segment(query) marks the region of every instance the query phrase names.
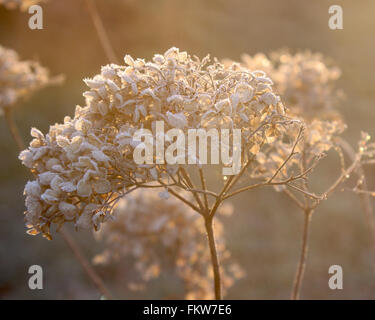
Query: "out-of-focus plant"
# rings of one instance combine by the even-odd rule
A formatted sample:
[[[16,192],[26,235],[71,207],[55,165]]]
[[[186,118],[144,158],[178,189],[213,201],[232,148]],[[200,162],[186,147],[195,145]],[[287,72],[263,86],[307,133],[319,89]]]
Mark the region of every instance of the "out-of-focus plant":
[[[125,257],[132,257],[134,261],[134,266],[141,279],[140,284],[132,282],[130,287],[140,287],[144,283],[159,276],[161,270],[173,270],[182,281],[186,299],[213,299],[214,297],[211,285],[213,276],[209,249],[206,244],[204,222],[194,210],[173,197],[166,198],[156,190],[150,190],[140,189],[120,200],[113,212],[114,220],[106,222],[95,236],[106,244],[105,251],[94,258],[94,262],[101,264],[107,264],[114,260],[117,261]],[[235,281],[243,276],[241,268],[230,259],[230,253],[226,248],[223,232],[224,225],[217,219],[214,225],[218,255],[220,259],[222,268],[222,284],[224,293]],[[233,210],[231,206],[227,205],[218,209],[218,215],[231,215]],[[184,192],[179,195],[192,201],[191,194]]]
[[[284,50],[270,54],[270,59],[263,54],[258,54],[253,57],[247,55],[243,55],[243,65],[252,70],[259,68],[265,69],[275,84],[275,91],[279,93],[283,101],[291,110],[292,115],[304,121],[305,125],[305,135],[292,151],[297,155],[284,166],[282,172],[287,176],[297,169],[303,172],[312,172],[318,164],[320,159],[330,150],[335,150],[339,156],[341,165],[341,172],[335,181],[319,196],[309,197],[308,193],[314,194],[307,179],[307,175],[296,184],[292,190],[278,187],[277,191],[284,191],[304,213],[304,221],[301,252],[292,293],[292,299],[299,298],[307,258],[310,223],[313,213],[321,201],[325,199],[354,172],[358,172],[369,153],[366,148],[369,138],[368,134],[363,134],[356,151],[340,136],[346,126],[337,108],[339,102],[343,95],[341,91],[336,89],[335,84],[341,73],[337,67],[329,66],[321,54],[314,54],[310,52],[303,52],[292,55]],[[272,147],[273,151],[266,156],[261,153],[257,156],[259,175],[269,176],[270,169],[278,166],[282,161],[284,155],[289,152],[283,141],[276,141]],[[374,223],[371,204],[364,198],[366,212],[370,222]],[[347,167],[345,163],[344,152],[348,154],[351,162]],[[300,193],[301,188],[305,193]],[[374,236],[374,228],[371,232]],[[362,182],[365,177],[361,176]]]
[[[20,60],[18,54],[13,50],[0,46],[0,63],[1,67],[0,72],[0,79],[1,83],[0,92],[0,108],[2,109],[10,107],[16,103],[21,98],[51,83],[51,79],[48,70],[40,65],[39,63],[34,61]]]
[[[306,119],[311,119],[318,118],[321,120],[336,120],[342,118],[337,109],[339,103],[343,98],[343,91],[336,88],[336,82],[341,75],[341,70],[328,61],[319,53],[313,53],[309,51],[299,52],[294,55],[285,50],[280,50],[271,53],[269,58],[263,54],[258,54],[253,57],[246,54],[242,55],[242,60],[245,66],[251,70],[255,70],[259,68],[267,72],[274,82],[275,90],[282,97],[282,101],[288,106],[292,113],[297,114]]]
[[[99,229],[101,223],[111,217],[113,208],[122,197],[139,188],[162,188],[189,206],[204,218],[212,258],[216,298],[221,299],[220,274],[213,227],[214,216],[224,200],[241,192],[263,186],[286,185],[303,178],[306,171],[282,179],[279,174],[286,163],[292,158],[292,154],[287,155],[270,177],[255,177],[258,181],[251,185],[247,179],[244,187],[231,191],[245,173],[251,171],[251,165],[260,151],[281,139],[290,146],[296,144],[302,137],[302,122],[288,115],[279,98],[272,90],[272,81],[261,71],[237,70],[236,65],[226,67],[215,59],[211,64],[208,56],[201,60],[175,48],[171,48],[162,55],[158,54],[149,62],[142,59],[134,59],[127,55],[123,66],[113,64],[102,67],[101,74],[85,81],[89,88],[84,94],[87,104],[83,107],[77,107],[74,118],[66,117],[64,123],[51,126],[48,134],[44,135],[38,129],[32,129],[31,133],[34,139],[29,148],[21,153],[20,160],[35,174],[35,180],[28,182],[25,189],[27,211],[26,218],[29,234],[42,233],[46,238],[51,238],[50,226],[60,227],[66,222],[73,222],[77,228]],[[137,165],[133,158],[133,151],[139,143],[132,138],[137,129],[147,129],[153,132],[152,139],[154,146],[157,139],[165,138],[155,136],[155,122],[159,120],[165,122],[165,129],[178,128],[187,133],[187,129],[232,128],[241,129],[241,169],[239,174],[226,177],[215,184],[216,189],[222,183],[221,189],[218,194],[207,186],[203,166],[198,164],[189,166],[182,164],[155,164]],[[191,193],[194,201],[189,200],[179,194],[182,189]],[[197,172],[199,188],[192,177],[192,170]],[[172,142],[167,140],[164,145],[166,149]],[[183,156],[189,158],[187,151]]]
[[[14,105],[23,98],[44,87],[62,81],[62,77],[57,77],[51,78],[48,70],[37,62],[33,61],[21,60],[18,55],[14,50],[0,46],[0,114],[4,114],[12,134],[19,148],[23,149],[24,147],[22,140],[14,123],[12,114],[13,112]]]
[[[7,9],[19,9],[23,11],[27,10],[29,7],[35,4],[45,1],[46,0],[0,0],[0,5],[4,5]]]

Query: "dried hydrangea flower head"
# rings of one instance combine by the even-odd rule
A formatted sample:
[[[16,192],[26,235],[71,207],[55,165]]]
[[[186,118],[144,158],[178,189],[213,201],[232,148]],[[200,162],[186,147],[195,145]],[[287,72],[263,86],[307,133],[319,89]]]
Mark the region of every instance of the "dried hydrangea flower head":
[[[294,55],[284,51],[279,51],[271,54],[269,59],[265,54],[257,54],[253,56],[243,55],[241,67],[245,67],[250,70],[265,70],[274,83],[275,91],[279,93],[282,101],[288,106],[290,114],[303,120],[305,124],[304,135],[295,146],[295,155],[280,171],[280,176],[287,177],[293,169],[301,164],[301,155],[304,154],[305,166],[310,165],[334,146],[334,138],[343,132],[346,126],[336,108],[341,95],[340,91],[335,89],[335,83],[341,73],[338,68],[329,66],[321,54],[308,52],[301,52]],[[294,146],[293,142],[286,142],[279,139],[257,155],[257,168],[252,171],[252,177],[269,176],[279,167]],[[289,127],[287,130],[296,132],[297,128]],[[223,64],[229,65],[231,61],[227,60]],[[282,191],[285,187],[277,187],[275,188]],[[290,131],[289,135],[294,134]]]
[[[20,9],[23,11],[27,10],[30,6],[42,2],[42,0],[0,0],[0,5],[4,5],[7,9]]]
[[[293,55],[285,51],[277,51],[270,54],[270,58],[263,54],[257,54],[253,56],[245,54],[242,57],[242,64],[247,68],[251,70],[264,70],[274,82],[275,91],[282,97],[282,101],[288,106],[292,112],[300,115],[305,118],[317,117],[321,119],[339,119],[339,114],[335,109],[342,96],[342,91],[335,89],[335,84],[341,74],[340,68],[331,65],[320,53],[304,52],[300,52]],[[227,59],[226,64],[230,63]]]
[[[261,70],[264,72],[272,79],[275,67],[272,62],[265,54],[261,53],[258,53],[253,56],[251,56],[247,54],[243,54],[241,57],[241,64],[247,68],[248,69],[253,71],[257,70]],[[223,62],[225,65],[229,65],[233,63],[234,62],[229,59],[224,59]],[[277,92],[276,88],[275,91]],[[274,85],[275,87],[275,82]]]
[[[0,110],[4,108],[9,107],[16,103],[21,98],[55,81],[50,79],[48,70],[40,65],[39,63],[31,61],[21,61],[17,53],[13,50],[0,46]]]
[[[151,182],[167,183],[169,178],[178,179],[177,175],[182,165],[153,164],[137,165],[133,158],[134,149],[140,143],[133,140],[133,133],[142,127],[155,133],[155,122],[160,120],[165,122],[165,132],[173,128],[179,128],[186,133],[188,129],[211,128],[241,128],[242,164],[259,151],[263,145],[282,136],[286,127],[295,121],[286,116],[284,107],[272,89],[272,81],[261,71],[253,72],[233,66],[225,67],[215,59],[211,64],[208,56],[201,60],[175,48],[171,48],[162,55],[156,53],[152,62],[125,56],[125,65],[108,65],[103,67],[100,74],[85,81],[89,88],[84,94],[87,104],[83,107],[77,107],[73,118],[65,117],[64,123],[51,126],[47,135],[34,128],[31,133],[34,139],[29,148],[20,154],[23,164],[31,169],[36,178],[25,187],[27,211],[26,216],[27,225],[31,228],[29,232],[35,234],[41,232],[48,237],[51,224],[62,224],[67,221],[73,221],[77,227],[96,228],[106,219],[114,201],[132,187],[140,187]],[[166,141],[165,149],[171,143]],[[154,141],[158,138],[153,134]]]
[[[131,283],[139,286],[152,279],[157,278],[162,270],[172,270],[184,283],[185,299],[213,299],[211,259],[209,249],[206,243],[204,223],[200,216],[189,207],[173,197],[166,199],[160,197],[159,191],[141,189],[134,192],[120,201],[114,210],[114,220],[110,221],[103,225],[99,232],[94,233],[97,238],[105,243],[105,251],[94,258],[94,262],[100,264],[107,264],[114,260],[131,257],[134,261],[135,272],[140,275],[140,283]],[[223,233],[223,225],[218,218],[215,223],[218,251],[222,266],[223,289],[228,289],[243,273],[237,265],[230,261],[230,254],[226,248]],[[219,215],[230,215],[232,211],[232,206],[223,207]],[[190,195],[185,193],[185,197],[189,198]]]
[[[344,124],[340,121],[316,120],[310,122],[305,122],[304,132],[300,139],[295,143],[290,143],[278,140],[268,146],[264,151],[257,154],[252,173],[251,178],[269,177],[284,163],[285,159],[288,155],[293,154],[289,161],[283,166],[279,173],[280,178],[286,179],[297,172],[302,165],[303,170],[315,167],[320,159],[330,150],[337,147],[335,140],[346,128]],[[286,189],[285,185],[281,186],[275,186],[276,191],[282,191]],[[294,130],[289,134],[295,134],[296,129],[290,128],[287,130]]]
[[[318,53],[305,52],[293,55],[285,53],[275,54],[273,58],[277,67],[277,71],[274,78],[276,83],[278,83],[278,90],[283,95],[285,102],[290,104],[290,109],[295,108],[300,115],[303,111],[304,118],[306,113],[320,117],[324,116],[324,113],[329,113],[333,112],[342,93],[335,88],[335,83],[341,75],[340,69],[334,66],[330,66],[325,61],[322,55]]]

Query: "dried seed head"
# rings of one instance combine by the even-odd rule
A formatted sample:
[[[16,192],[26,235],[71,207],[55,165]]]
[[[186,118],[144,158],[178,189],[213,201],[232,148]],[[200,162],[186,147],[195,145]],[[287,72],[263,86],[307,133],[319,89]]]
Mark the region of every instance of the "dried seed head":
[[[49,77],[49,71],[36,62],[30,61],[21,61],[17,53],[13,50],[0,46],[0,80],[1,84],[0,89],[0,109],[10,107],[14,104],[21,98],[55,81],[56,80]]]
[[[49,227],[53,224],[61,224],[67,221],[65,214],[60,211],[58,203],[62,201],[76,206],[75,215],[71,214],[69,220],[77,224],[85,211],[84,224],[97,228],[92,220],[96,212],[87,213],[92,203],[106,212],[111,210],[111,203],[127,189],[136,185],[152,182],[159,179],[166,181],[169,175],[176,175],[179,165],[138,165],[133,158],[133,151],[139,143],[133,139],[133,133],[139,129],[147,129],[155,133],[155,121],[165,121],[165,131],[174,128],[179,128],[187,135],[187,129],[212,128],[240,128],[242,137],[243,164],[249,155],[258,153],[262,147],[275,140],[285,138],[286,128],[294,121],[285,115],[285,109],[279,98],[272,90],[272,82],[263,71],[252,72],[244,68],[236,68],[234,64],[227,67],[217,61],[209,65],[209,57],[200,60],[180,51],[176,48],[171,48],[162,55],[156,55],[152,62],[125,57],[125,65],[121,66],[113,64],[103,67],[100,74],[91,79],[84,80],[89,88],[84,94],[86,105],[77,107],[73,118],[65,117],[64,123],[51,126],[48,134],[44,135],[38,131],[32,131],[34,139],[31,143],[29,149],[21,153],[20,158],[25,166],[30,168],[41,187],[43,196],[37,197],[26,192],[28,206],[26,216],[27,224],[39,232],[49,235]],[[166,139],[165,149],[172,143]],[[58,177],[52,187],[52,177]],[[36,214],[36,208],[43,209]],[[158,138],[153,134],[154,140]]]

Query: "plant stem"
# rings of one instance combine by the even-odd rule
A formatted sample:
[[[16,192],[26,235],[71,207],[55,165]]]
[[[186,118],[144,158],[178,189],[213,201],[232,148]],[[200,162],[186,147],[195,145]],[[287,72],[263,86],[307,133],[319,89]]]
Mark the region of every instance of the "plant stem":
[[[373,259],[374,263],[373,267],[375,268],[375,219],[374,210],[371,201],[370,195],[366,193],[360,193],[359,195],[368,225],[372,242]],[[337,142],[344,151],[354,163],[356,157],[356,153],[348,142],[341,138],[337,136]],[[364,170],[362,166],[363,165],[359,165],[356,173],[361,180],[362,178],[362,184],[357,188],[360,190],[367,190],[367,183]]]
[[[210,211],[208,207],[208,203],[205,199],[205,206],[203,206],[198,195],[196,195],[195,199],[198,207],[195,207],[195,210],[203,216],[205,223],[205,228],[207,236],[210,251],[212,268],[214,277],[214,284],[215,300],[222,300],[221,283],[220,266],[216,247],[214,231],[213,224],[213,220],[216,212],[222,201],[221,197],[222,197],[225,191],[229,184],[229,180],[224,187],[221,193],[216,200],[213,207]],[[189,188],[195,188],[189,175],[185,170],[180,170],[187,182]],[[205,190],[206,186],[203,171],[200,171],[200,175],[203,189]]]
[[[202,188],[204,192],[207,192],[206,182],[203,170],[201,169],[203,168],[199,168],[199,172],[201,183]],[[206,193],[204,193],[204,202],[205,208],[208,212],[209,209],[208,198]]]
[[[218,257],[216,247],[213,226],[213,218],[211,217],[206,217],[205,220],[205,225],[209,244],[211,256],[212,264],[214,279],[215,299],[217,300],[221,300],[222,298],[221,287],[221,282],[220,269]]]
[[[94,25],[97,34],[102,47],[106,55],[106,56],[110,63],[119,63],[119,60],[117,58],[113,48],[110,41],[102,20],[98,12],[98,10],[94,0],[85,0],[86,5]]]
[[[74,240],[68,231],[64,230],[62,227],[59,232],[65,241],[84,270],[94,284],[104,297],[108,299],[113,299],[112,295],[106,287],[103,281],[93,268],[86,258],[84,256]]]
[[[4,109],[4,114],[7,125],[10,132],[13,138],[16,143],[19,150],[21,151],[25,149],[25,147],[24,143],[17,126],[14,120],[13,116],[13,112],[11,107],[7,107],[5,108]]]
[[[304,225],[303,230],[302,243],[299,261],[295,277],[293,289],[291,297],[292,300],[299,300],[300,292],[305,270],[307,257],[308,253],[308,242],[310,225],[311,219],[313,212],[311,209],[306,209],[304,212]]]

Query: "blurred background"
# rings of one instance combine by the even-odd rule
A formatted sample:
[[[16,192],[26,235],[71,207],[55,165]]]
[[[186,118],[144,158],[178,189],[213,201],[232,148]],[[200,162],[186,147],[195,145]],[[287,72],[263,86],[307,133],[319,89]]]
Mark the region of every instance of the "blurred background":
[[[96,0],[97,5],[116,53],[121,58],[126,54],[147,59],[174,46],[202,57],[208,53],[219,58],[239,59],[242,53],[270,52],[282,48],[297,50],[310,49],[330,57],[343,71],[338,86],[344,90],[346,97],[340,108],[349,126],[344,137],[354,145],[363,129],[375,136],[375,89],[375,46],[373,41],[375,2],[371,0],[354,1],[240,0],[177,1],[173,0]],[[86,90],[82,79],[96,74],[107,61],[83,0],[50,0],[44,4],[44,29],[32,31],[28,27],[29,14],[0,7],[0,44],[18,51],[22,59],[34,59],[50,69],[52,74],[66,74],[66,83],[61,86],[44,89],[16,107],[15,118],[25,140],[30,141],[29,131],[32,126],[46,132],[50,124],[62,122],[64,115],[73,115],[75,105],[84,103],[82,92]],[[0,119],[0,299],[99,299],[100,295],[87,278],[60,237],[48,241],[40,236],[33,237],[26,234],[23,220],[24,200],[22,193],[29,174],[17,159],[18,151],[7,130],[4,119]],[[264,189],[237,197],[234,202],[236,214],[224,220],[227,245],[234,258],[246,272],[246,277],[235,283],[225,298],[230,299],[289,299],[300,249],[303,215],[287,198],[268,189]],[[375,258],[372,252],[369,230],[357,196],[347,191],[335,193],[329,200],[323,203],[313,217],[309,257],[301,297],[305,299],[373,299],[375,295]],[[121,298],[174,298],[175,285],[166,274],[151,282],[143,292],[133,292],[126,289],[126,284],[132,277],[125,262],[122,266],[102,267],[97,269],[111,289]],[[323,161],[313,185],[319,190],[335,178],[339,168],[338,158]],[[40,264],[45,272],[44,290],[30,290],[27,285],[29,265]],[[70,231],[80,244],[87,257],[91,258],[102,249],[90,233],[77,233]],[[344,12],[344,30],[331,31],[328,27],[328,7],[334,4],[342,5]],[[331,291],[328,286],[328,267],[335,264],[343,266],[344,275],[344,290]],[[367,167],[370,189],[375,190],[374,171]]]

